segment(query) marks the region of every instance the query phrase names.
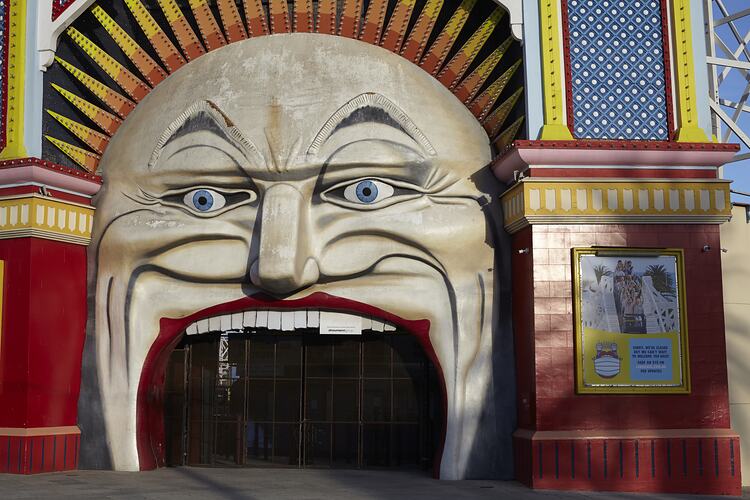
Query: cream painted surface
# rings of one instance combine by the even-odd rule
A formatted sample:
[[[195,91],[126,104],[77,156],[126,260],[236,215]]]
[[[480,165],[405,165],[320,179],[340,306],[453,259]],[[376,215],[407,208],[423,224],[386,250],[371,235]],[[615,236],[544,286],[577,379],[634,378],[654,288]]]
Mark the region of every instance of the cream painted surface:
[[[447,430],[440,474],[443,479],[462,479],[497,443],[488,437],[497,429],[493,382],[493,344],[500,322],[495,296],[495,235],[501,231],[501,209],[485,205],[499,199],[499,185],[486,167],[492,157],[486,133],[461,102],[427,73],[393,53],[355,40],[316,34],[287,34],[256,38],[232,44],[203,56],[174,73],[143,100],[114,136],[100,164],[105,184],[94,200],[98,210],[89,255],[89,291],[95,316],[89,323],[89,336],[95,339],[95,361],[110,457],[116,470],[138,470],[136,438],[137,391],[143,365],[163,317],[184,317],[211,306],[261,292],[283,299],[295,299],[319,292],[367,303],[408,320],[430,320],[430,339],[442,367],[447,393]],[[379,183],[384,199],[369,203],[351,198],[362,179]],[[211,190],[218,209],[203,212],[190,204],[196,189]],[[199,320],[190,331],[200,333],[232,325],[231,316]],[[255,325],[283,325],[279,311],[256,311]],[[374,320],[373,329],[388,328]]]
[[[747,221],[746,209],[742,206],[734,206],[732,210],[732,220],[721,227],[721,245],[729,251],[722,254],[722,271],[729,385],[730,410],[732,427],[741,435],[741,446],[742,480],[743,486],[750,485],[750,286],[750,225]]]

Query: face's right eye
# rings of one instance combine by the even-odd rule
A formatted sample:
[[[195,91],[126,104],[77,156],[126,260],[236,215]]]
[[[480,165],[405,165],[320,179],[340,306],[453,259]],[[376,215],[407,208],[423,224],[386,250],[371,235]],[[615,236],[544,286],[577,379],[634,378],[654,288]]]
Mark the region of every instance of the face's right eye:
[[[220,210],[226,205],[226,198],[220,193],[211,189],[199,188],[201,189],[195,189],[185,194],[182,201],[190,208],[201,213],[208,213]]]

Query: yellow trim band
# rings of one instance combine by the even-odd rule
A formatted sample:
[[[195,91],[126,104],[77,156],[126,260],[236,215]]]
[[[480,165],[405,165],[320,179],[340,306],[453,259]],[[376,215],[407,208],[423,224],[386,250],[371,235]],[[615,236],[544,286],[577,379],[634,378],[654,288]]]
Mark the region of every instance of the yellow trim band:
[[[78,244],[87,245],[90,241],[93,222],[94,208],[84,205],[73,203],[36,195],[24,195],[0,198],[0,239],[20,237],[36,237]]]
[[[505,229],[512,233],[532,224],[646,223],[723,223],[731,217],[729,181],[609,181],[589,180],[561,181],[537,180],[532,178],[523,180],[501,195]]]

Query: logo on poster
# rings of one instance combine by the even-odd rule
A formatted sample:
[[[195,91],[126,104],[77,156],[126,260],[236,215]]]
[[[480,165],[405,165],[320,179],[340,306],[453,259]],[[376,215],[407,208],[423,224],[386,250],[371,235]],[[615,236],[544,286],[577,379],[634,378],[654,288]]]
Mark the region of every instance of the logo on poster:
[[[617,343],[600,343],[602,342],[596,344],[596,354],[594,358],[594,367],[595,371],[600,377],[609,379],[614,377],[620,373],[621,365],[621,359],[618,355],[618,348]]]

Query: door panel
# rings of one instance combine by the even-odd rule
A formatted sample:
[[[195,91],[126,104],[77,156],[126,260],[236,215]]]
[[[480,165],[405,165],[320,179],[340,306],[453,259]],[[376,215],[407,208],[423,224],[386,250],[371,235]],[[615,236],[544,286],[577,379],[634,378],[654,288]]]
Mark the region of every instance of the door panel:
[[[172,355],[168,368],[165,389],[165,419],[168,464],[177,465],[321,467],[429,467],[439,434],[439,401],[434,370],[414,337],[401,334],[376,334],[352,337],[281,333],[259,334],[247,334],[208,335],[185,340]]]

